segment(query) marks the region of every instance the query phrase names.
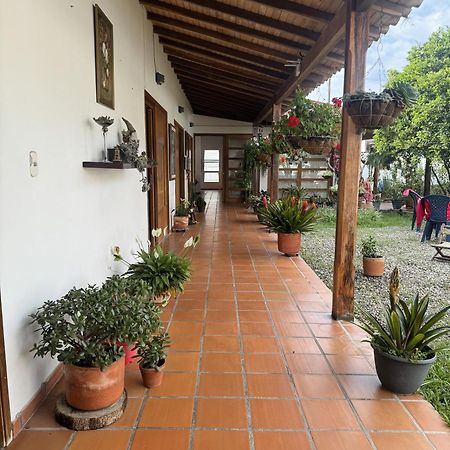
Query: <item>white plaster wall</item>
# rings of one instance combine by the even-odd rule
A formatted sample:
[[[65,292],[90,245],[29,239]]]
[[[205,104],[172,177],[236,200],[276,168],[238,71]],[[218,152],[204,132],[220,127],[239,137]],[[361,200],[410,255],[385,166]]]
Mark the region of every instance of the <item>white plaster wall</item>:
[[[200,115],[193,115],[192,118],[194,125],[193,129],[195,134],[218,134],[216,133],[225,134],[252,134],[253,130],[253,125],[249,122],[244,122]]]
[[[168,112],[169,123],[175,119],[186,128],[190,119],[190,107],[159,45],[155,39],[157,67],[166,77],[166,84],[157,87],[154,80],[152,29],[139,0],[95,0],[114,24],[116,107],[114,111],[96,103],[95,94],[93,15],[91,0],[28,0],[20,1],[0,0],[0,280],[12,419],[34,395],[57,363],[50,360],[34,360],[28,351],[34,338],[27,316],[46,300],[57,298],[73,286],[99,283],[112,272],[111,245],[119,245],[125,255],[136,248],[135,238],[146,239],[147,207],[146,195],[140,191],[139,175],[135,170],[119,171],[82,168],[82,160],[100,160],[102,144],[101,130],[91,119],[100,115],[109,115],[116,118],[108,137],[109,147],[117,143],[122,125],[119,118],[125,117],[133,123],[144,148],[144,87]],[[39,160],[39,175],[35,178],[29,177],[28,156],[30,150],[37,151]],[[170,182],[171,205],[174,204],[174,185]],[[177,111],[180,103],[187,111],[181,115]]]

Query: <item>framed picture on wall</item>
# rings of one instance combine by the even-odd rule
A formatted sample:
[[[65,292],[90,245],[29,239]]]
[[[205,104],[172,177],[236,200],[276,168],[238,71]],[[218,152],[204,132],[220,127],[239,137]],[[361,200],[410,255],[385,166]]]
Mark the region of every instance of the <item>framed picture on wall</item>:
[[[113,37],[113,25],[97,4],[94,7],[94,22],[95,44],[95,59],[96,81],[96,101],[114,110],[114,60]]]
[[[175,146],[176,130],[174,125],[170,124],[169,125],[169,130],[168,128],[169,137],[168,135],[169,141],[169,179],[173,181],[176,177],[176,171],[175,150]]]

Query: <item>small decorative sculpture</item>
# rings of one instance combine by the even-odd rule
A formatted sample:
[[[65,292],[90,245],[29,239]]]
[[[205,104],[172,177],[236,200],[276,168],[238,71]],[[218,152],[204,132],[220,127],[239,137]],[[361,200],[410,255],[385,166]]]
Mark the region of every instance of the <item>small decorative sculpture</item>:
[[[156,166],[156,162],[148,159],[146,151],[139,153],[139,141],[136,137],[136,131],[132,124],[126,119],[122,118],[127,128],[128,129],[122,131],[123,142],[115,148],[119,150],[123,160],[128,162],[141,173],[142,192],[150,191],[151,185],[150,181],[146,175],[146,169]]]
[[[110,126],[114,123],[114,119],[108,116],[101,116],[97,118],[93,118],[93,119],[96,123],[102,127],[103,136],[103,140],[104,148],[103,146],[104,157],[104,161],[108,161],[108,156],[106,140],[106,135],[108,131],[109,126]]]

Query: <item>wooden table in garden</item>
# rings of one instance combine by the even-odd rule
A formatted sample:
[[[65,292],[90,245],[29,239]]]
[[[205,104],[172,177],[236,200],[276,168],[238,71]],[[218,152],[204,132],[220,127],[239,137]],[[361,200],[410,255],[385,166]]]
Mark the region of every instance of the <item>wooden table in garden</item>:
[[[450,242],[443,242],[445,243],[431,245],[433,246],[432,247],[436,249],[436,253],[433,257],[432,260],[437,259],[446,261],[450,261],[450,254],[445,254],[446,250],[450,251]]]

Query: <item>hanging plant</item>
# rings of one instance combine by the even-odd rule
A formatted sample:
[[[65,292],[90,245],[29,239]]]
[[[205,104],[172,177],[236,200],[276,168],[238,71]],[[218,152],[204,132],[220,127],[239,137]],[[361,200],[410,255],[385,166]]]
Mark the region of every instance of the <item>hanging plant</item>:
[[[338,138],[340,134],[341,112],[341,104],[340,99],[332,104],[317,102],[311,100],[307,98],[303,91],[298,89],[290,106],[288,114],[283,116],[279,121],[275,123],[273,128],[274,146],[285,153],[291,154],[303,150],[311,154],[320,154],[329,152],[334,143]]]
[[[358,91],[354,94],[345,94],[343,99],[345,108],[355,124],[360,130],[369,129],[376,129],[385,127],[391,124],[398,115],[408,106],[416,102],[418,94],[414,87],[407,83],[403,82],[396,82],[379,93],[368,91]]]
[[[260,135],[251,139],[244,145],[244,151],[245,159],[250,168],[254,168],[258,167],[264,171],[271,166],[271,162],[272,158],[273,150],[271,138],[267,137],[264,138]]]

